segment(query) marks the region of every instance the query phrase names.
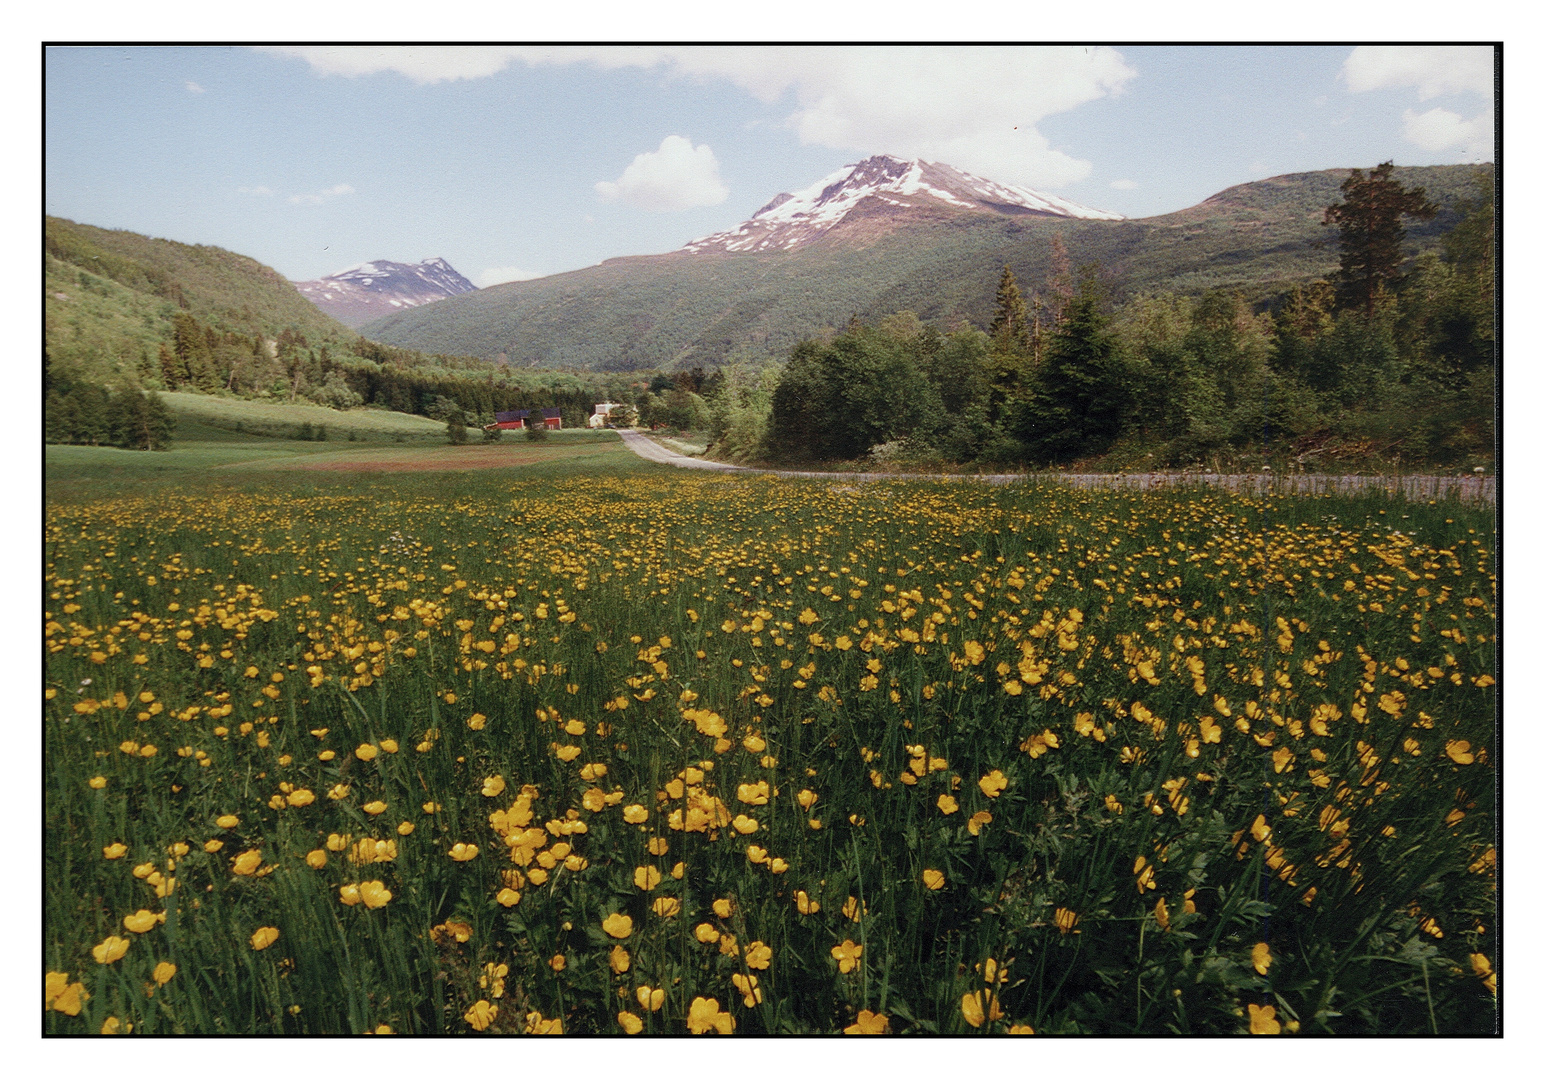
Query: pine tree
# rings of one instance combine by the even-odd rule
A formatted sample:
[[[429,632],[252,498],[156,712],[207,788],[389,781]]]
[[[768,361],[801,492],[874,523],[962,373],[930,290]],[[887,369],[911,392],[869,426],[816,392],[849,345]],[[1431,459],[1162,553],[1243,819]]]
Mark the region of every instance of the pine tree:
[[[1392,178],[1393,164],[1387,160],[1366,176],[1356,168],[1341,186],[1343,201],[1327,207],[1323,223],[1337,225],[1340,231],[1340,269],[1332,277],[1339,307],[1363,310],[1365,317],[1372,318],[1379,294],[1391,291],[1399,283],[1404,235],[1403,219],[1409,217],[1424,221],[1433,220],[1439,208],[1428,200],[1422,187],[1407,190]]]

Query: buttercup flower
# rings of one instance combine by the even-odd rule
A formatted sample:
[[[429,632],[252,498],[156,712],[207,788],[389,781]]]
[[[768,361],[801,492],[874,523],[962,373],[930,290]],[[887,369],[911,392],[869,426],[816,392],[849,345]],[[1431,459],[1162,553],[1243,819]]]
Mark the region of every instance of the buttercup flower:
[[[760,941],[753,941],[746,946],[745,953],[745,960],[748,967],[757,970],[766,970],[770,965],[773,954],[771,948]]]
[[[626,939],[631,935],[633,928],[633,921],[630,916],[619,913],[613,913],[603,920],[601,925],[604,932],[611,937],[618,939]]]
[[[999,770],[995,769],[978,780],[978,786],[988,798],[997,798],[1007,785],[1007,779]]]
[[[634,883],[640,890],[649,891],[658,885],[662,878],[660,871],[652,866],[641,866],[635,869]]]
[[[617,1014],[617,1022],[626,1034],[636,1034],[643,1030],[643,1022],[638,1016],[628,1011],[622,1011]]]
[[[104,859],[113,860],[121,858],[126,854],[128,849],[126,845],[116,842],[103,848]]]
[[[164,921],[166,917],[164,913],[159,914],[145,909],[141,909],[135,913],[124,917],[123,924],[130,931],[137,934],[143,934]]]
[[[259,951],[266,949],[279,939],[280,933],[276,927],[262,927],[255,931],[250,938],[250,942],[252,949]]]
[[[1253,966],[1257,973],[1263,976],[1267,974],[1272,960],[1270,949],[1268,943],[1262,942],[1253,947],[1251,957]]]
[[[486,1000],[478,1000],[464,1014],[464,1020],[477,1031],[482,1031],[489,1027],[498,1016],[498,1007]]]
[[[1281,1030],[1280,1022],[1275,1018],[1276,1011],[1274,1006],[1270,1005],[1262,1007],[1252,1002],[1248,1004],[1249,1016],[1249,1029],[1251,1034],[1267,1034],[1272,1035],[1279,1034]]]
[[[152,978],[158,986],[165,986],[176,974],[178,969],[174,963],[162,961],[157,964],[152,973]]]
[[[945,875],[940,871],[933,869],[925,869],[922,876],[923,884],[930,890],[939,890],[943,888],[945,884]]]
[[[885,1034],[889,1032],[889,1022],[886,1016],[865,1009],[860,1011],[855,1022],[843,1029],[845,1034],[865,1035],[870,1034]]]
[[[712,1032],[729,1035],[734,1029],[734,1019],[729,1013],[720,1011],[717,999],[696,997],[691,1004],[687,1020],[688,1028],[694,1035]]]
[[[108,964],[123,958],[130,945],[130,940],[113,936],[109,936],[92,949],[92,955],[98,964]]]
[[[452,846],[448,853],[450,858],[459,862],[466,862],[476,857],[479,850],[477,845],[458,842]]]
[[[854,970],[861,962],[863,947],[848,939],[839,945],[832,947],[831,954],[839,962],[839,969],[842,974],[847,974]]]
[[[636,990],[636,997],[641,1007],[650,1012],[658,1011],[663,1005],[665,996],[664,988],[652,988],[644,984]]]

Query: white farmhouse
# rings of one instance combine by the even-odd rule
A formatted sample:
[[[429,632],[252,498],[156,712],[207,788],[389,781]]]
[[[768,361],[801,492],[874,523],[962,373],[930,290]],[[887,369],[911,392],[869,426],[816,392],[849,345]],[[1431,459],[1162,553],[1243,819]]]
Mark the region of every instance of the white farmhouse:
[[[605,427],[611,411],[623,408],[622,403],[603,402],[595,404],[593,412],[588,421],[588,426],[593,429]]]

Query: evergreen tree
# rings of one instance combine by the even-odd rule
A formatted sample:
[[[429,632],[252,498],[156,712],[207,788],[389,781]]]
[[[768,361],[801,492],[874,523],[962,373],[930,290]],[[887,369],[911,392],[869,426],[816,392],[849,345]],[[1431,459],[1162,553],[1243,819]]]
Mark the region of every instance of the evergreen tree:
[[[1029,370],[1032,366],[1032,334],[1031,317],[1012,271],[1005,265],[1000,277],[995,304],[995,313],[989,331],[991,346],[988,363],[988,379],[990,386],[987,405],[989,423],[999,423],[1014,402],[1020,399]]]
[[[1000,276],[995,303],[995,313],[989,330],[995,349],[1028,353],[1031,344],[1030,327],[1030,317],[1015,276],[1010,268],[1005,266]]]
[[[164,387],[169,390],[173,390],[180,384],[178,359],[172,349],[163,343],[159,348],[158,358],[161,381]]]
[[[1097,280],[1092,268],[1085,271],[1078,291],[1066,307],[1062,322],[1049,340],[1045,363],[1036,371],[1031,394],[1019,409],[1016,432],[1038,460],[1060,462],[1105,451],[1119,437],[1130,403],[1125,369],[1103,308]]]
[[[1340,268],[1332,277],[1340,308],[1359,309],[1371,319],[1379,294],[1392,291],[1400,279],[1405,217],[1426,221],[1435,218],[1439,208],[1428,200],[1422,187],[1408,190],[1392,178],[1393,164],[1387,160],[1366,176],[1356,168],[1341,186],[1343,201],[1330,206],[1325,210],[1324,223],[1339,226]]]

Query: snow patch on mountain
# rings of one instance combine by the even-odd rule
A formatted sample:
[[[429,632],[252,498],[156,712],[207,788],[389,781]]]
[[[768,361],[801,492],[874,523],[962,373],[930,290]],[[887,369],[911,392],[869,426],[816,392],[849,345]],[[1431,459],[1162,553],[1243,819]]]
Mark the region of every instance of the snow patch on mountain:
[[[442,258],[432,258],[419,263],[406,264],[384,260],[371,260],[315,281],[294,283],[299,292],[318,307],[347,325],[357,327],[391,311],[436,302],[477,288]]]
[[[1028,214],[1094,220],[1121,220],[1121,215],[1086,207],[1066,199],[1022,186],[995,182],[940,163],[898,159],[881,155],[847,165],[799,191],[778,195],[736,228],[690,241],[682,250],[689,252],[717,251],[738,252],[790,249],[817,237],[839,224],[864,200],[874,198],[899,210],[936,204],[962,210],[1011,215]]]

